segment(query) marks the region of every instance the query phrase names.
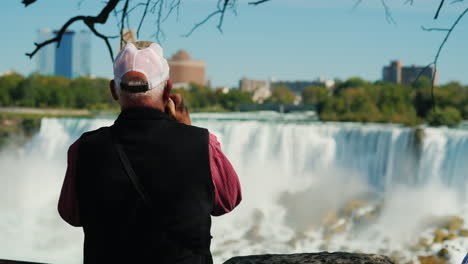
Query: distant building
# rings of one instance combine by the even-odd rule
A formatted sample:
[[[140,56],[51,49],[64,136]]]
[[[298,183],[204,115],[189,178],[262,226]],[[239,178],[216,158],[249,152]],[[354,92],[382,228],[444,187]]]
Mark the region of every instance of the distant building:
[[[273,79],[269,80],[252,80],[245,77],[240,80],[239,85],[241,90],[244,91],[253,93],[252,99],[257,102],[262,102],[269,97],[270,97],[274,88],[280,86],[284,86],[288,87],[291,91],[295,93],[297,97],[296,102],[298,104],[301,100],[301,95],[304,88],[311,86],[318,86],[325,87],[329,89],[333,88],[336,82],[332,80],[327,80],[321,76],[319,79],[312,81],[277,81]]]
[[[383,81],[391,82],[398,84],[410,85],[419,77],[417,76],[422,76],[426,77],[430,79],[434,79],[434,83],[437,84],[438,80],[438,76],[436,70],[436,68],[432,66],[428,67],[423,67],[415,65],[409,66],[404,67],[401,61],[392,61],[390,65],[383,68]]]
[[[239,81],[239,86],[241,91],[253,93],[252,99],[256,102],[262,102],[266,99],[271,96],[270,82],[265,80],[254,80],[244,77]]]
[[[206,66],[205,62],[200,60],[192,60],[188,52],[181,50],[177,53],[170,59],[168,61],[170,68],[170,78],[175,86],[176,87],[182,87],[186,86],[191,83],[202,85],[206,84],[205,80],[205,76]]]
[[[37,70],[40,74],[47,75],[53,75],[55,71],[55,52],[56,48],[55,44],[51,44],[41,48],[36,55]],[[37,42],[40,43],[52,38],[56,35],[49,29],[43,29],[38,32]]]
[[[91,69],[91,32],[82,30],[76,33],[75,36],[73,48],[73,53],[72,64],[73,62],[72,77],[74,78],[80,76],[92,76]]]
[[[62,36],[61,42],[59,47],[55,51],[55,66],[54,75],[63,76],[69,78],[73,78],[73,38],[75,33],[72,31],[66,31]],[[54,33],[55,34],[59,33],[56,30]]]
[[[90,32],[84,31],[75,32],[73,31],[67,31],[63,33],[59,48],[54,44],[48,45],[39,50],[37,57],[37,71],[42,74],[47,75],[54,75],[63,76],[71,79],[80,76],[91,76],[91,36]],[[59,32],[57,31],[51,32],[50,30],[46,29],[39,30],[38,41],[41,42],[53,38]]]
[[[135,30],[131,29],[123,29],[122,36],[122,41],[119,48],[119,52],[127,43],[133,43],[137,41],[136,34],[135,35]]]
[[[317,86],[322,86],[328,89],[332,89],[335,85],[336,82],[333,80],[328,80],[323,77],[319,77],[318,79],[314,81],[314,85]]]
[[[247,77],[243,77],[240,81],[239,84],[240,90],[246,92],[253,92],[257,90],[258,89],[265,87],[269,88],[270,86],[269,82],[265,80],[256,80],[248,79]]]

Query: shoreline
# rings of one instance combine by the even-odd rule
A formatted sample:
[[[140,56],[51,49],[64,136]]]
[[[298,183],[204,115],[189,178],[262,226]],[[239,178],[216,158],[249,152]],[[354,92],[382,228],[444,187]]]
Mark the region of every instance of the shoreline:
[[[86,109],[71,109],[49,108],[42,108],[20,107],[0,107],[0,116],[29,116],[34,117],[32,116],[41,117],[90,117],[94,115],[93,112]]]

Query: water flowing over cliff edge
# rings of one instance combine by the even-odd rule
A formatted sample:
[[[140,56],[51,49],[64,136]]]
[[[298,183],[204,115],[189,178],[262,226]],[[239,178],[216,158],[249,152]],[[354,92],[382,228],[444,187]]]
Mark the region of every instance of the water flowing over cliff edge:
[[[243,187],[244,202],[231,214],[213,220],[213,237],[212,251],[217,264],[235,255],[329,251],[355,251],[390,255],[402,261],[418,260],[418,256],[433,254],[446,247],[450,263],[459,263],[468,250],[468,211],[468,131],[442,128],[413,129],[390,125],[312,122],[302,115],[257,114],[199,114],[192,117],[195,125],[206,127],[217,136],[225,152],[237,170]],[[0,258],[6,258],[55,263],[81,263],[82,231],[66,225],[57,214],[56,205],[66,166],[66,152],[69,145],[85,131],[112,124],[113,118],[45,118],[37,135],[21,149],[5,149],[0,156],[1,177],[0,200]],[[457,227],[449,226],[454,221],[458,223]]]

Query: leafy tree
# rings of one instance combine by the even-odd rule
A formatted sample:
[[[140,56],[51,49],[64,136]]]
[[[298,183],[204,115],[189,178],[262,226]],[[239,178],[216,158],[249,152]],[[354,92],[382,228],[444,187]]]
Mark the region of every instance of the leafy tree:
[[[270,103],[287,104],[291,104],[295,101],[296,97],[296,96],[288,87],[284,86],[277,86],[273,88],[271,97],[266,100],[265,102]]]
[[[8,74],[0,77],[0,106],[9,106],[13,104],[15,100],[14,99],[16,98],[12,98],[12,93],[13,95],[14,91],[18,86],[24,79],[25,78],[21,75],[17,73],[11,73],[13,74]]]
[[[227,94],[222,93],[221,92],[219,100],[220,101],[220,105],[224,108],[231,111],[237,111],[239,110],[239,106],[240,104],[249,103],[253,103],[251,94],[243,91],[231,89]]]
[[[443,109],[437,109],[429,114],[428,119],[428,123],[433,126],[446,126],[453,127],[457,125],[462,121],[462,117],[460,113],[456,108],[452,107],[447,107]]]
[[[325,101],[328,96],[328,92],[326,88],[325,87],[313,86],[309,86],[311,87],[306,87],[302,92],[303,103],[306,104],[314,104],[316,105],[321,104]]]

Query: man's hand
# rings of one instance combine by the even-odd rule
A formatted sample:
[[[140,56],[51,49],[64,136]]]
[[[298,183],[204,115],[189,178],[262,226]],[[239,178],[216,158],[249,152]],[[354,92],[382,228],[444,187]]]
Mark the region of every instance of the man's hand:
[[[182,123],[187,125],[191,125],[191,122],[189,114],[188,108],[184,105],[182,96],[179,94],[170,94],[168,103],[166,107],[166,113],[167,113],[174,118],[177,122]]]

